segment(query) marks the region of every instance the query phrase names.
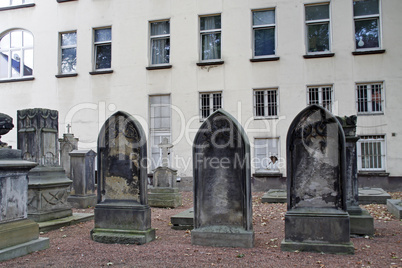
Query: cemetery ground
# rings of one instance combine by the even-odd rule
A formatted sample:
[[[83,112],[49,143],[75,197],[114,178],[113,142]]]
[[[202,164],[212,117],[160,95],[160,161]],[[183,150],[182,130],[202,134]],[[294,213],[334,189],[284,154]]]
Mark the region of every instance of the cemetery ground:
[[[262,192],[253,193],[253,226],[255,234],[255,247],[251,249],[195,246],[191,245],[191,235],[190,230],[171,230],[170,217],[193,206],[193,196],[191,192],[183,192],[183,206],[174,209],[152,208],[152,227],[156,229],[157,240],[141,245],[100,244],[90,240],[90,231],[94,226],[93,220],[41,234],[41,236],[50,238],[50,248],[11,260],[0,263],[0,267],[100,267],[104,266],[117,267],[402,267],[402,221],[397,219],[387,211],[386,205],[371,204],[362,206],[368,210],[375,220],[375,235],[371,237],[355,237],[351,239],[355,248],[355,255],[336,255],[305,252],[282,252],[280,248],[281,241],[284,237],[284,216],[286,212],[286,204],[277,204],[261,203]],[[402,192],[390,193],[393,199],[402,199]],[[74,212],[93,212],[93,207],[84,210],[80,209]]]

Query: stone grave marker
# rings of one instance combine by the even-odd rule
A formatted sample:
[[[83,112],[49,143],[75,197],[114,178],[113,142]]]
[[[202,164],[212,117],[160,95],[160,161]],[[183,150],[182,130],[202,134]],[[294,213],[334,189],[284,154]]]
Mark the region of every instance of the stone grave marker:
[[[109,243],[132,244],[144,244],[155,239],[155,229],[151,229],[151,210],[148,204],[147,195],[147,146],[145,133],[137,120],[129,114],[121,111],[118,111],[106,120],[99,134],[98,141],[98,203],[95,207],[95,226],[91,233],[91,237],[95,242]]]
[[[380,188],[363,187],[358,189],[359,201],[359,203],[364,205],[367,204],[387,204],[387,200],[391,198],[390,194],[388,194],[384,189]]]
[[[74,150],[78,150],[78,143],[79,139],[74,137],[74,134],[70,133],[71,125],[69,124],[65,127],[67,127],[67,132],[69,133],[63,133],[63,138],[59,139],[60,147],[60,160],[62,168],[65,170],[67,177],[71,179],[70,170],[70,157],[69,153]]]
[[[193,147],[194,198],[194,228],[191,233],[192,245],[235,247],[250,248],[254,246],[254,233],[252,229],[252,214],[250,168],[250,151],[248,138],[240,124],[228,113],[221,109],[209,116],[200,127],[195,137]]]
[[[392,213],[397,219],[402,219],[402,200],[400,199],[388,199],[387,202],[387,207],[388,211]]]
[[[354,254],[354,246],[350,241],[349,216],[346,210],[346,192],[345,137],[341,126],[335,117],[325,109],[316,105],[311,105],[299,113],[290,125],[287,137],[287,173],[288,199],[287,204],[288,210],[285,216],[285,238],[281,244],[281,250],[286,251],[305,251],[329,253]]]

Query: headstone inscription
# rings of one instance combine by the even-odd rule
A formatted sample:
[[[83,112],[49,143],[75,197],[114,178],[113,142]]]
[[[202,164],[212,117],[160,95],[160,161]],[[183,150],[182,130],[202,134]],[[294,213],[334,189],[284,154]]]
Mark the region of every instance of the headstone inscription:
[[[193,147],[194,198],[194,228],[191,233],[192,239],[192,244],[196,245],[250,248],[254,246],[254,233],[252,229],[252,214],[250,168],[250,150],[248,138],[240,124],[229,114],[221,108],[209,116],[200,127],[195,137]]]
[[[151,229],[151,211],[147,199],[147,146],[145,133],[137,120],[126,112],[118,111],[106,120],[98,136],[98,203],[95,207],[95,226],[91,233],[91,237],[95,242],[109,243],[132,244],[144,244],[155,239],[155,229]]]
[[[287,188],[288,197],[287,204],[288,210],[285,216],[285,238],[281,244],[281,249],[285,251],[306,251],[341,254],[354,254],[354,246],[350,241],[349,216],[346,210],[346,200],[345,139],[343,130],[336,118],[328,110],[316,105],[311,105],[299,113],[290,125],[287,137]]]

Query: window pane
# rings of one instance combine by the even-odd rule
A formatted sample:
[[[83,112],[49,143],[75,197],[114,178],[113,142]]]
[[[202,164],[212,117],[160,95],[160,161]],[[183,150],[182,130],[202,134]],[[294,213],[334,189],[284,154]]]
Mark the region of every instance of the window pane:
[[[220,15],[216,16],[200,17],[200,29],[201,31],[205,30],[220,29],[221,27],[221,16]]]
[[[276,54],[275,53],[275,30],[274,28],[271,28],[267,29],[262,29],[256,30],[254,31],[255,37],[254,35],[255,41],[255,46],[254,50],[255,52],[255,56],[272,55]]]
[[[376,19],[371,19],[367,20],[361,20],[355,21],[355,31],[356,47],[357,49],[364,48],[372,48],[379,47],[379,41],[378,20]]]
[[[162,35],[171,33],[170,32],[170,25],[169,21],[165,21],[161,22],[157,22],[151,23],[151,36],[158,35]]]
[[[382,110],[382,102],[381,89],[381,85],[376,84],[371,86],[372,88],[372,111],[375,112],[381,112]]]
[[[152,41],[151,48],[152,54],[151,56],[152,60],[152,64],[158,64],[169,63],[170,51],[170,40],[171,39],[168,38],[164,39],[153,39]]]
[[[264,116],[264,91],[255,91],[255,112],[256,116]]]
[[[76,33],[74,32],[70,33],[65,33],[61,35],[61,44],[62,46],[75,45],[77,44],[77,40]]]
[[[213,111],[215,111],[221,108],[221,94],[219,93],[215,93],[217,94],[213,94]]]
[[[23,31],[23,35],[24,47],[32,47],[33,45],[33,35],[30,33],[26,31]]]
[[[329,29],[328,24],[319,24],[315,25],[309,25],[308,28],[308,52],[314,52],[329,51]]]
[[[209,94],[202,94],[201,97],[201,110],[202,118],[206,118],[208,117],[210,113],[210,108],[209,110],[210,105],[210,101]]]
[[[13,77],[20,77],[20,73],[21,59],[21,52],[19,51],[14,51],[16,52],[12,52],[11,57],[11,62],[12,66],[11,75]]]
[[[366,15],[379,14],[379,4],[378,0],[357,0],[359,1],[354,1],[353,6],[354,4],[354,16],[361,16]]]
[[[277,108],[276,91],[274,90],[269,90],[268,92],[267,90],[268,106],[268,116],[276,116],[277,114]]]
[[[257,11],[253,12],[253,24],[254,26],[259,25],[275,24],[275,11],[273,10],[267,10],[265,11]]]
[[[215,34],[206,34],[202,35],[202,60],[220,59],[221,57],[221,36],[220,32]]]
[[[76,48],[67,48],[69,49],[63,49],[62,52],[61,73],[68,73],[77,71],[76,70]]]
[[[368,107],[367,102],[368,102],[367,95],[367,86],[365,85],[361,85],[359,86],[358,87],[357,95],[358,101],[358,112],[366,112],[368,111]]]
[[[7,78],[8,76],[8,70],[9,56],[9,52],[0,52],[0,78]]]
[[[22,46],[22,31],[14,31],[12,32],[11,33],[11,47],[14,48],[21,48]]]
[[[10,34],[6,34],[0,41],[0,49],[5,49],[10,48]]]
[[[312,20],[329,19],[329,5],[315,5],[311,6],[306,6],[305,10],[306,14],[306,20]]]
[[[96,46],[96,69],[102,69],[111,68],[111,45],[98,45],[100,46]]]
[[[25,76],[29,76],[33,75],[33,49],[28,49],[24,50],[24,71],[23,75]]]
[[[111,28],[107,28],[105,29],[99,29],[95,30],[95,42],[100,42],[111,41]]]
[[[319,89],[317,88],[309,88],[309,104],[312,105],[314,104],[319,105]]]

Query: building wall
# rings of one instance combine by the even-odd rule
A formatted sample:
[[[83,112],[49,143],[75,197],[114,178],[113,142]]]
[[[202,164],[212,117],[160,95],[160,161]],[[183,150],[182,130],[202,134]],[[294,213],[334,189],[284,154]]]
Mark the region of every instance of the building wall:
[[[381,134],[386,136],[386,171],[392,176],[402,176],[401,158],[399,151],[401,144],[402,126],[399,122],[402,110],[399,105],[402,98],[400,87],[402,83],[402,51],[400,47],[402,36],[400,31],[402,0],[381,0],[381,20],[382,48],[387,51],[382,54],[353,56],[354,46],[353,6],[352,1],[331,1],[331,33],[333,57],[306,59],[304,5],[322,1],[284,0],[233,0],[229,1],[217,0],[160,0],[79,1],[60,3],[53,1],[35,1],[34,7],[0,11],[0,34],[10,29],[19,28],[29,30],[34,36],[34,81],[0,83],[0,90],[3,102],[1,111],[16,118],[16,110],[30,108],[49,108],[59,110],[60,136],[65,132],[65,126],[70,122],[74,136],[80,138],[79,147],[96,149],[97,135],[104,121],[117,110],[123,110],[135,116],[149,134],[149,95],[170,94],[173,107],[172,114],[173,167],[179,169],[179,176],[186,177],[192,176],[191,145],[196,132],[201,123],[199,119],[199,92],[222,91],[224,109],[240,121],[247,132],[250,142],[259,137],[280,137],[280,159],[286,156],[286,134],[291,121],[306,105],[306,85],[332,84],[334,91],[334,114],[340,116],[356,114],[356,82],[384,81],[385,101],[385,110],[383,115],[358,116],[358,134],[365,135]],[[277,61],[252,62],[252,42],[251,9],[276,8],[276,55],[281,58]],[[199,15],[222,13],[222,55],[223,65],[197,66],[199,59]],[[171,47],[170,57],[171,69],[147,70],[149,63],[149,20],[170,19]],[[92,29],[105,26],[112,26],[112,74],[91,75],[93,58]],[[77,29],[77,77],[57,78],[58,70],[59,44],[58,33]],[[279,91],[279,119],[259,120],[253,119],[253,88],[277,87]],[[16,148],[16,128],[4,139]],[[281,165],[281,171],[286,177],[286,168]]]

